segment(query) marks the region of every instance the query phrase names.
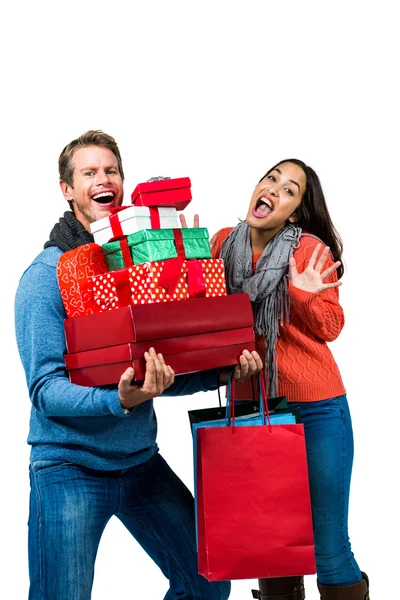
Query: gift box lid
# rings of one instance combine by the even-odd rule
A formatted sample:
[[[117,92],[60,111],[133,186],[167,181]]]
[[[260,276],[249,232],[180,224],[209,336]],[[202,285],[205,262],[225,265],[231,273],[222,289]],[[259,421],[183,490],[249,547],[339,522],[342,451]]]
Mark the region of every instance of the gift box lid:
[[[130,206],[119,207],[122,209],[90,224],[91,233],[96,233],[104,229],[110,228],[110,217],[114,214],[118,214],[118,221],[121,223],[132,218],[145,218],[150,216],[150,208],[146,206],[136,206],[128,205]],[[171,207],[158,207],[158,213],[160,217],[175,217],[176,213],[176,209]]]
[[[127,238],[128,245],[131,247],[147,242],[160,242],[167,241],[174,242],[175,238],[173,229],[169,229],[144,229],[128,235]],[[194,240],[209,240],[209,233],[207,228],[182,228],[183,243]],[[103,245],[102,248],[106,256],[111,253],[120,251],[120,244],[119,240],[116,240]],[[211,257],[211,251],[205,258]]]
[[[64,355],[65,364],[68,371],[101,365],[104,365],[128,361],[133,362],[133,354],[134,344],[128,343],[109,347],[96,349]]]
[[[135,199],[139,194],[169,191],[176,189],[185,188],[191,187],[191,183],[190,178],[184,176],[183,178],[165,179],[150,181],[138,184],[132,193],[131,197],[132,199],[132,203],[135,203]]]

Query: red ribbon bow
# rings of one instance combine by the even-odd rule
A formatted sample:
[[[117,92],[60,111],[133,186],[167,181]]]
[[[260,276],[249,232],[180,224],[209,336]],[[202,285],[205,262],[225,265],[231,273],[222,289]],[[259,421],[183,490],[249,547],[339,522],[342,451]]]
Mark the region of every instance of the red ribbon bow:
[[[182,230],[178,229],[173,229],[174,239],[178,257],[164,261],[163,270],[158,282],[159,286],[167,289],[170,296],[174,294],[179,280],[181,276],[183,264],[186,259],[186,255],[183,242]],[[187,260],[186,264],[187,268],[187,280],[189,292],[189,297],[204,297],[206,293],[206,289],[200,260]]]
[[[109,220],[113,236],[109,241],[113,241],[124,236],[118,213],[128,208],[128,206],[119,206],[111,208],[110,213]]]
[[[110,241],[113,241],[120,238],[124,236],[118,213],[128,208],[132,208],[129,206],[119,206],[111,208],[110,213],[109,220],[113,236]],[[148,207],[149,209],[150,221],[151,229],[159,229],[161,228],[159,211],[158,207]]]

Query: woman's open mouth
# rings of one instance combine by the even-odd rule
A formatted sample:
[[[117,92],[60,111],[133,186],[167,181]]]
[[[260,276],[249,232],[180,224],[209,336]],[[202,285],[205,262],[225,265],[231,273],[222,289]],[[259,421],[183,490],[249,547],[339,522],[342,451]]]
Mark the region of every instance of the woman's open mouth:
[[[274,208],[273,202],[266,196],[262,196],[262,197],[258,199],[252,212],[255,217],[260,218],[264,218],[273,212]]]

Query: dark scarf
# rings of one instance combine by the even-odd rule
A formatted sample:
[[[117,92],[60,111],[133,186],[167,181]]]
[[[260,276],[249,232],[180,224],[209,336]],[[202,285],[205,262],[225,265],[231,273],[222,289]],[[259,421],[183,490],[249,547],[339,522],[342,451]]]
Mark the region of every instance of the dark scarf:
[[[59,247],[64,252],[71,250],[81,245],[92,243],[94,242],[94,238],[83,226],[77,219],[72,211],[66,211],[64,214],[55,225],[51,231],[49,240],[44,244],[44,248],[55,246]]]
[[[278,392],[277,386],[278,368],[276,352],[276,344],[279,333],[279,325],[289,320],[290,304],[288,292],[288,269],[289,259],[294,250],[298,246],[302,230],[294,225],[288,225],[275,235],[265,248],[263,253],[257,263],[256,272],[253,274],[252,261],[252,252],[249,226],[244,221],[236,226],[223,243],[220,256],[224,260],[226,280],[229,293],[248,293],[255,310],[255,334],[265,336],[265,363],[267,390],[270,397],[276,396]]]

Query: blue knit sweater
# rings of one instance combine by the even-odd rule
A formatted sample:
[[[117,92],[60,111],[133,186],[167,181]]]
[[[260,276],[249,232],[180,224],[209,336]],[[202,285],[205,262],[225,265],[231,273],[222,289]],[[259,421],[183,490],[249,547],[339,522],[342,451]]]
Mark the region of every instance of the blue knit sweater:
[[[31,460],[56,460],[70,462],[98,470],[115,470],[128,468],[149,459],[158,449],[156,443],[157,424],[152,399],[139,405],[127,416],[121,408],[117,389],[78,386],[69,382],[64,362],[65,342],[63,322],[66,317],[59,290],[56,274],[57,263],[62,251],[54,246],[43,250],[21,277],[15,300],[15,318],[17,342],[21,359],[25,370],[27,383],[32,404],[28,442],[31,446]],[[163,394],[168,396],[186,395],[218,388],[216,370],[177,377],[174,384]]]

